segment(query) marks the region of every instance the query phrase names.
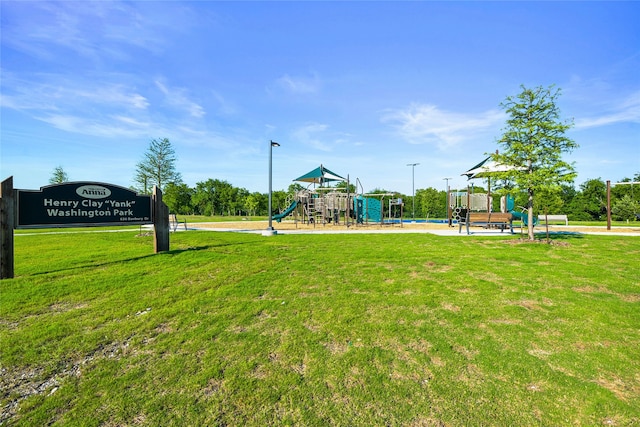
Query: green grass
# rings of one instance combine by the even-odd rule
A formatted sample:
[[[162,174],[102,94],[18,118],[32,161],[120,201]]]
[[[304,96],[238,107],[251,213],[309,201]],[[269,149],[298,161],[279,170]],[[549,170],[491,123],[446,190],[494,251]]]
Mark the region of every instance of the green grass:
[[[172,233],[170,253],[153,254],[151,237],[139,237],[133,232],[16,236],[16,279],[0,281],[0,407],[5,425],[131,426],[278,425],[414,425],[527,425],[638,425],[640,421],[640,239],[633,237],[588,236],[556,236],[555,244],[521,243],[515,237],[441,237],[423,234],[347,235],[281,235],[271,238],[247,234],[203,232]]]

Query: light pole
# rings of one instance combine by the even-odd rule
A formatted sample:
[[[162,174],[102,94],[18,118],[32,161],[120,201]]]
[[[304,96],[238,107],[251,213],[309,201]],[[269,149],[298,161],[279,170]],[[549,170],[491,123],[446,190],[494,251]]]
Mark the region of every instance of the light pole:
[[[272,225],[272,153],[273,147],[278,147],[281,145],[277,142],[270,140],[269,159],[269,183],[268,206],[268,228],[262,234],[266,236],[271,236],[276,234],[276,229],[275,231]]]
[[[414,182],[415,184],[414,174],[415,170],[415,166],[419,165],[421,163],[412,163],[406,165],[412,167],[412,218],[414,222],[415,220],[415,187]]]
[[[448,224],[450,226],[452,226],[451,214],[450,207],[451,209],[449,197],[450,199],[449,180],[453,178],[444,178],[442,179],[446,181],[446,195],[445,199],[446,201],[446,205]]]

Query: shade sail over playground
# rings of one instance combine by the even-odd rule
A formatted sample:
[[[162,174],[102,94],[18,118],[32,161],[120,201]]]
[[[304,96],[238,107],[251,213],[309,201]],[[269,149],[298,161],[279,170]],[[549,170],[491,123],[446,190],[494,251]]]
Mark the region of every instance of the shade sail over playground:
[[[473,167],[460,175],[467,176],[468,179],[483,178],[490,177],[496,173],[505,172],[519,169],[513,166],[496,163],[491,156],[489,156],[481,162]]]
[[[322,164],[319,167],[293,180],[295,181],[308,182],[321,184],[325,182],[338,181],[346,181],[346,179],[340,176],[326,168]]]

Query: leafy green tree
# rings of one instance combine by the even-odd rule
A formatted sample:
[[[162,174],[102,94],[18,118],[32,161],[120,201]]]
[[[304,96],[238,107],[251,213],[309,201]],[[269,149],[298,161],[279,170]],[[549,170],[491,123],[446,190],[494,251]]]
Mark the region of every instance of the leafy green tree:
[[[246,210],[246,199],[249,194],[246,189],[235,187],[227,181],[216,179],[209,179],[206,181],[196,183],[196,187],[191,198],[192,205],[196,213],[202,215],[237,215]]]
[[[215,210],[216,196],[214,179],[208,179],[207,181],[199,182],[197,183],[192,195],[191,202],[194,209],[194,213],[198,215],[204,215],[209,216],[214,214]]]
[[[288,193],[284,191],[280,190],[272,191],[272,208],[275,214],[283,211],[288,207]],[[268,206],[267,209],[268,211]]]
[[[236,213],[239,215],[245,215],[249,213],[246,207],[246,198],[250,196],[250,194],[248,190],[244,188],[237,188],[235,195],[235,199],[232,204],[233,204],[234,213]]]
[[[350,194],[354,194],[356,192],[356,188],[355,184],[351,183],[349,183],[348,187],[348,191]],[[347,183],[346,181],[342,181],[336,184],[336,188],[343,189],[347,189]]]
[[[297,192],[306,189],[301,184],[297,183],[294,183],[290,184],[287,190],[287,193],[290,194],[296,194]]]
[[[559,108],[556,103],[560,93],[560,89],[538,87],[531,90],[521,85],[522,92],[515,96],[509,96],[500,105],[509,115],[502,137],[497,141],[503,151],[493,155],[495,162],[509,166],[512,170],[502,173],[498,177],[511,179],[517,187],[527,192],[528,236],[530,240],[534,240],[533,225],[533,211],[536,194],[543,190],[548,194],[560,192],[562,183],[572,182],[576,175],[573,166],[562,159],[562,155],[575,149],[578,145],[571,139],[565,136],[565,132],[573,126],[572,122],[561,121]]]
[[[562,193],[562,189],[554,191],[548,191],[545,189],[543,189],[538,192],[537,196],[536,207],[540,215],[549,214],[556,214],[564,212],[563,205]]]
[[[628,221],[632,220],[636,220],[636,216],[640,211],[640,204],[632,199],[630,195],[625,195],[612,206],[611,209],[613,219],[618,220]]]
[[[244,202],[244,207],[247,211],[249,216],[255,216],[259,210],[260,206],[264,204],[266,206],[263,202],[265,198],[263,194],[256,192],[250,194],[245,197]]]
[[[633,179],[626,178],[626,177],[618,181],[620,183],[626,183],[624,184],[612,185],[611,190],[611,204],[613,205],[615,201],[620,200],[625,196],[629,196],[632,201],[640,201],[640,173],[636,173]]]
[[[146,194],[150,193],[154,185],[155,185],[163,191],[168,183],[181,183],[181,176],[176,169],[176,158],[175,151],[170,141],[166,138],[160,139],[153,139],[144,155],[144,159],[137,164],[135,178],[134,176],[135,188],[141,193]]]
[[[69,179],[68,175],[64,170],[62,166],[57,166],[53,171],[49,181],[50,184],[59,184],[64,183],[69,181]]]
[[[397,194],[396,192],[387,190],[385,189],[375,188],[371,190],[366,192],[365,194]]]
[[[597,179],[591,179],[580,185],[581,192],[576,198],[577,206],[573,206],[586,214],[587,220],[602,220],[606,218],[606,183],[599,178]]]
[[[171,212],[184,215],[193,213],[192,200],[193,193],[194,191],[184,183],[168,183],[163,193],[163,200],[167,205]]]
[[[215,192],[215,212],[220,212],[221,215],[231,215],[235,211],[238,189],[225,180],[214,179],[213,184]]]
[[[433,218],[437,217],[442,218],[446,217],[446,191],[439,191],[430,187],[429,188],[416,190],[416,214],[424,218]]]

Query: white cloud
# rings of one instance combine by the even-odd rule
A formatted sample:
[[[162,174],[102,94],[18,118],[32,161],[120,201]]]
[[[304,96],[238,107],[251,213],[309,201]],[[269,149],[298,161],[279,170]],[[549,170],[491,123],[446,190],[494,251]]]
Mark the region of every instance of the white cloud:
[[[295,142],[299,142],[306,145],[321,151],[331,151],[331,147],[325,132],[328,128],[328,124],[310,123],[294,130],[291,135],[291,139]]]
[[[296,94],[310,94],[319,92],[320,82],[318,78],[314,73],[313,77],[294,77],[286,74],[277,80],[277,85],[289,92]]]
[[[504,121],[505,117],[501,111],[491,110],[475,115],[444,111],[434,105],[413,103],[408,108],[397,110],[392,110],[386,113],[381,119],[383,123],[391,123],[402,137],[412,144],[430,144],[435,145],[442,149],[455,145],[474,136],[479,132],[484,132],[491,129]]]
[[[236,108],[219,93],[216,91],[211,91],[214,100],[218,103],[218,107],[216,110],[219,114],[224,115],[232,115],[236,113]]]
[[[102,119],[98,119],[74,115],[54,114],[51,114],[39,117],[39,120],[50,124],[58,129],[73,133],[102,137],[137,138],[147,136],[151,128],[148,123],[139,122],[131,118],[119,117],[110,117]]]
[[[589,117],[583,117],[575,119],[575,127],[578,129],[583,129],[610,125],[618,123],[640,123],[640,91],[637,91],[629,96],[618,104],[613,106],[601,114]]]
[[[73,110],[84,111],[98,106],[126,110],[146,110],[149,105],[147,98],[125,84],[119,83],[111,83],[97,80],[87,81],[79,79],[69,80],[54,74],[40,74],[26,75],[19,78],[10,73],[3,73],[2,92],[2,106],[16,110],[63,111]]]
[[[141,4],[114,1],[104,2],[52,2],[10,2],[3,6],[3,12],[8,18],[7,25],[3,25],[3,43],[28,54],[42,59],[55,60],[61,50],[71,52],[95,62],[115,60],[130,59],[132,54],[130,47],[160,55],[171,42],[169,34],[177,31],[186,17],[183,8],[176,7],[167,13],[157,13]]]
[[[191,116],[195,118],[201,118],[206,114],[204,108],[198,104],[190,100],[186,94],[186,89],[178,88],[170,88],[165,85],[163,81],[158,78],[155,82],[156,85],[165,96],[165,99],[168,104],[179,109],[186,111]]]
[[[184,117],[199,119],[205,115],[204,108],[189,99],[184,89],[173,89],[159,82],[155,84],[172,110],[168,112],[157,105],[152,105],[151,100],[129,82],[136,78],[121,74],[96,75],[92,80],[76,78],[71,79],[55,74],[35,73],[17,76],[13,73],[3,73],[1,106],[22,112],[63,131],[94,136],[119,138],[126,137],[139,138],[184,125],[187,130],[192,124],[197,126],[200,122],[190,122]],[[154,88],[145,87],[144,90],[154,97]],[[110,81],[116,78],[120,81]]]

